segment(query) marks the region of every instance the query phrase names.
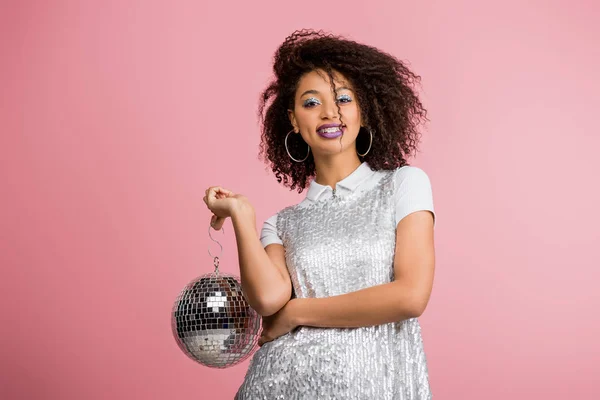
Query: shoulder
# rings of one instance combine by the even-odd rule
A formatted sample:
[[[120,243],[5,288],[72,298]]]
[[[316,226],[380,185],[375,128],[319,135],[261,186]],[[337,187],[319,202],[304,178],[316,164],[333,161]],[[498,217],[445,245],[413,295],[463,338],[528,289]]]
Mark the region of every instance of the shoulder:
[[[264,247],[271,243],[277,243],[282,244],[282,241],[279,235],[278,224],[278,220],[283,217],[284,221],[289,212],[291,212],[305,206],[311,202],[305,198],[299,203],[285,207],[280,210],[266,219],[263,224],[261,230],[261,241]]]
[[[295,212],[313,203],[308,197],[304,197],[301,201],[295,204],[291,204],[281,209],[274,215],[269,218],[276,222],[278,218],[284,218]]]
[[[260,240],[264,248],[270,244],[274,243],[283,244],[278,234],[277,229],[277,225],[278,213],[275,214],[266,219],[263,224],[260,235]]]
[[[265,220],[264,225],[269,225],[275,228],[279,213],[278,211],[277,213],[276,213]]]
[[[406,216],[416,211],[425,210],[431,211],[434,216],[434,226],[435,224],[435,216],[433,194],[430,180],[428,174],[421,168],[407,165],[394,170],[393,180],[395,184],[394,195],[394,200],[396,207],[396,224]]]
[[[392,180],[394,181],[395,189],[395,193],[397,196],[409,192],[413,192],[429,194],[431,193],[431,181],[427,173],[421,168],[415,166],[405,165],[394,170]]]
[[[428,174],[422,169],[418,167],[409,165],[406,165],[395,169],[393,173],[395,182],[400,185],[404,184],[417,183],[431,183]]]

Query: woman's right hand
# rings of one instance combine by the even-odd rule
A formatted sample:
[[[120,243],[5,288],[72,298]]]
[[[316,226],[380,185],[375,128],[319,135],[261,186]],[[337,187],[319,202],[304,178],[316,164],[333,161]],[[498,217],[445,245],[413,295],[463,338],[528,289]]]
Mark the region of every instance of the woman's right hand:
[[[212,186],[207,189],[203,199],[209,210],[214,214],[211,218],[211,226],[216,230],[220,230],[222,227],[227,217],[231,217],[234,211],[247,202],[247,198],[244,196],[239,194],[235,194],[232,192],[219,186]]]

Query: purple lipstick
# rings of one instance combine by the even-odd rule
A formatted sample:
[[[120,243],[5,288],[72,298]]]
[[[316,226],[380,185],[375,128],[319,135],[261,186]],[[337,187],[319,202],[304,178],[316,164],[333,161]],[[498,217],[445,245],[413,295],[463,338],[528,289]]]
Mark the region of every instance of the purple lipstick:
[[[316,131],[318,135],[324,138],[329,139],[336,138],[342,135],[342,134],[346,126],[339,124],[324,124],[319,126]]]

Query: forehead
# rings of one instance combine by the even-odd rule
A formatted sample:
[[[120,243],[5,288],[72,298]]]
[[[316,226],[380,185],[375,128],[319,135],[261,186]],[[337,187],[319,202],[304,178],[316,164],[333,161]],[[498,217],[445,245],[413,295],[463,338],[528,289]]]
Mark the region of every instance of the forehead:
[[[331,91],[330,79],[327,73],[323,70],[313,70],[303,75],[298,84],[298,92],[301,93],[306,90]],[[332,74],[334,78],[334,83],[336,88],[344,86],[352,89],[351,83],[340,73],[333,70]]]

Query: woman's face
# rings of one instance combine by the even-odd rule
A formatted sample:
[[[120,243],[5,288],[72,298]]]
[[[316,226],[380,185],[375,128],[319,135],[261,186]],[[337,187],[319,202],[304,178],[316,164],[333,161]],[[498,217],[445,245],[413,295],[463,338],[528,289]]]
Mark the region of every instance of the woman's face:
[[[336,154],[347,150],[356,151],[355,142],[361,125],[360,110],[352,85],[344,76],[337,72],[333,73],[337,96],[337,100],[331,87],[328,76],[323,70],[307,72],[300,80],[296,92],[293,110],[288,110],[290,120],[296,131],[300,133],[305,142],[309,145],[314,155],[325,155]]]

